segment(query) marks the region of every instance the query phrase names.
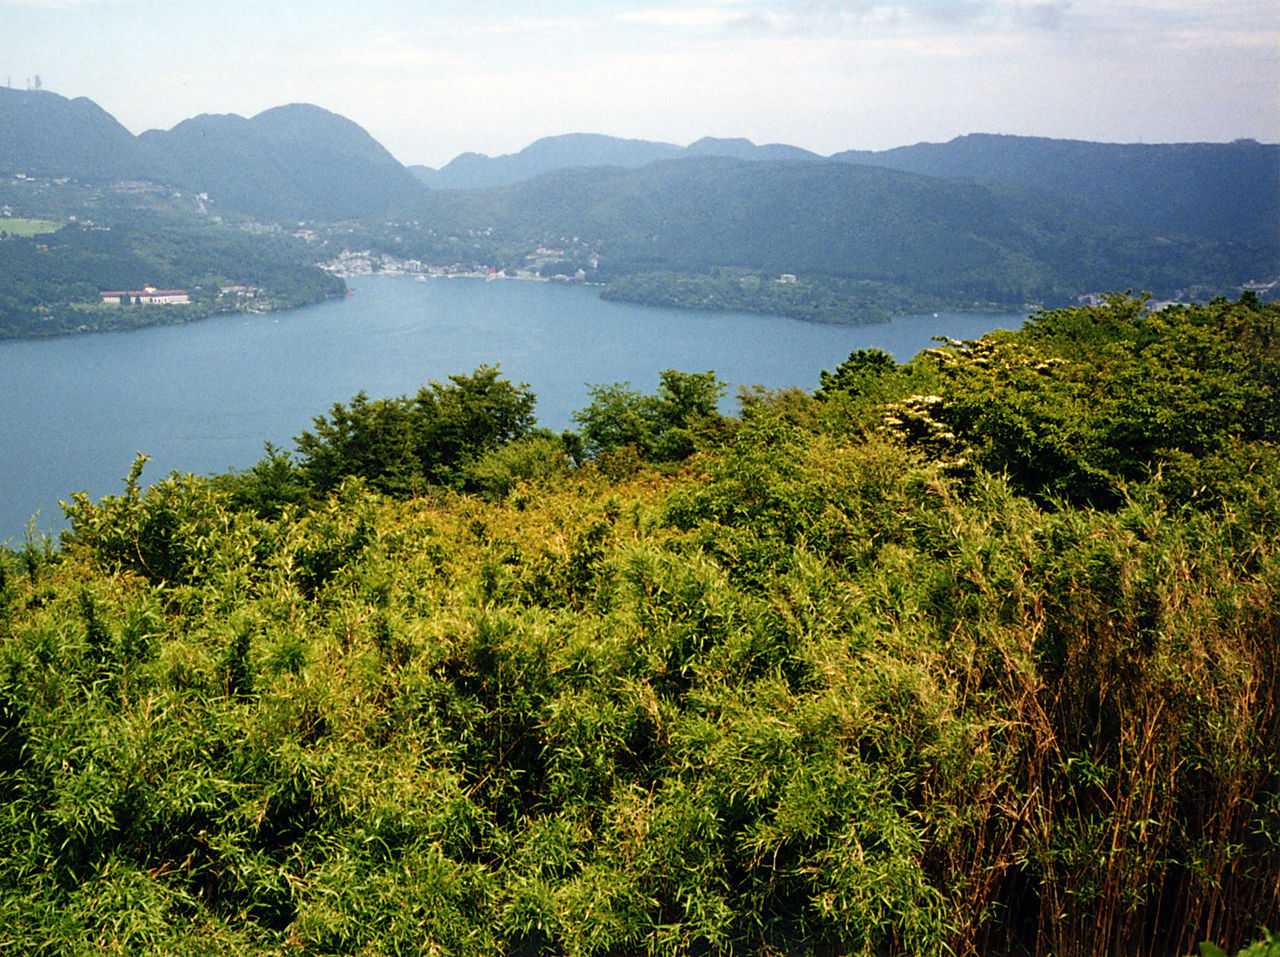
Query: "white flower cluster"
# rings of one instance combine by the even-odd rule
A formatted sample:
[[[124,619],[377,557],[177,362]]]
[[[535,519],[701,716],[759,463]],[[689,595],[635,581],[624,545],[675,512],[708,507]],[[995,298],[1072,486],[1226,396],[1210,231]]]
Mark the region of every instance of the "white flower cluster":
[[[934,414],[943,401],[942,397],[935,395],[912,395],[886,406],[883,420],[877,431],[913,447],[920,448],[948,469],[962,468],[967,462],[962,445],[945,423],[938,421]]]

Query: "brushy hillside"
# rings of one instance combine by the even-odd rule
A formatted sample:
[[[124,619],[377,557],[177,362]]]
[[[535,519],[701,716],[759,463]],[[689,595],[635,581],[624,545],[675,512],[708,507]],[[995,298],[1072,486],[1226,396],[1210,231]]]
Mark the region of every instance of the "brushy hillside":
[[[1207,939],[1233,951],[1263,937],[1280,912],[1280,454],[1280,308],[1247,300],[1147,314],[1137,299],[1036,316],[1021,333],[930,350],[904,366],[875,351],[853,353],[814,394],[747,393],[736,418],[719,415],[714,375],[666,372],[657,396],[603,385],[565,437],[534,429],[528,392],[485,368],[399,399],[358,398],[320,417],[291,454],[273,448],[254,470],[210,479],[176,475],[143,489],[140,460],[119,497],[70,503],[71,530],[57,549],[37,541],[0,558],[0,952],[32,954],[1184,954]]]

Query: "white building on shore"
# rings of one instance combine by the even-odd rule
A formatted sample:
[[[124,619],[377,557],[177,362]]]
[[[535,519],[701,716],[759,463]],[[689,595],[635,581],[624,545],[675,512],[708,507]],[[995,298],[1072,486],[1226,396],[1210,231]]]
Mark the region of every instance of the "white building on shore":
[[[100,296],[103,304],[110,304],[119,305],[124,302],[147,305],[181,305],[190,304],[189,294],[184,290],[162,290],[152,286],[145,286],[140,290],[116,291],[101,291]]]

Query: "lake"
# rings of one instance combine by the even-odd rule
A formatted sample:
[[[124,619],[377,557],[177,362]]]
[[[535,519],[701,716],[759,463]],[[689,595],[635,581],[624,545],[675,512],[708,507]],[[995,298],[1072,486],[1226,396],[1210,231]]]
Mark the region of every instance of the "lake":
[[[372,398],[414,393],[424,383],[492,363],[514,382],[527,382],[536,394],[539,424],[558,431],[572,426],[572,413],[588,405],[590,386],[621,382],[651,393],[662,370],[714,371],[735,390],[741,385],[817,388],[820,369],[833,370],[853,349],[879,347],[904,360],[931,346],[934,334],[973,339],[995,328],[1018,328],[1025,316],[953,315],[906,317],[879,326],[833,326],[745,314],[703,313],[600,301],[592,288],[546,283],[445,278],[416,283],[408,277],[357,277],[348,280],[352,297],[264,317],[240,314],[177,326],[41,340],[0,342],[0,382],[4,382],[6,411],[0,423],[0,543],[20,544],[29,521],[38,512],[36,531],[53,532],[64,526],[58,502],[83,489],[95,498],[119,492],[137,450],[152,456],[142,478],[154,482],[174,471],[202,474],[249,467],[261,457],[265,440],[285,448],[320,414],[364,389]]]

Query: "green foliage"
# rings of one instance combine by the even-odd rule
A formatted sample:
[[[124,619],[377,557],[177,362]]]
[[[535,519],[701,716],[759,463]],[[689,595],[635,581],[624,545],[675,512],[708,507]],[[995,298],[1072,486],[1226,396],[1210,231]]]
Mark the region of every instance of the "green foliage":
[[[983,467],[1006,471],[1019,488],[1038,495],[1113,507],[1121,500],[1123,483],[1142,479],[1160,468],[1185,469],[1187,462],[1221,454],[1240,442],[1276,442],[1280,437],[1277,391],[1280,381],[1279,315],[1276,308],[1218,300],[1207,306],[1177,307],[1147,314],[1140,299],[1113,296],[1105,307],[1062,310],[1034,317],[1021,334],[987,337],[978,342],[956,343],[931,352],[945,397],[932,412]]]
[[[858,397],[878,391],[879,380],[898,372],[898,365],[891,355],[879,349],[856,349],[832,374],[823,370],[820,374],[819,396],[827,396],[842,392]]]
[[[557,436],[546,430],[538,430],[485,453],[467,468],[466,485],[477,489],[485,497],[494,500],[503,500],[522,483],[545,485],[564,478],[568,473],[573,462],[564,436]]]
[[[215,486],[229,493],[231,506],[239,510],[247,510],[262,518],[278,518],[285,508],[302,506],[309,498],[309,488],[291,454],[267,441],[263,458],[243,472],[231,472],[213,479]]]
[[[642,459],[656,462],[675,461],[685,458],[721,433],[724,421],[718,410],[718,403],[726,388],[713,372],[689,373],[668,370],[661,373],[657,395],[645,395],[632,389],[629,383],[596,386],[591,390],[592,402],[587,408],[573,414],[581,429],[584,453],[591,458],[614,455],[630,445]]]
[[[1276,957],[1280,952],[1280,940],[1269,931],[1264,930],[1263,937],[1239,951],[1236,957]],[[1227,957],[1226,951],[1211,942],[1200,942],[1198,950],[1200,957]]]
[[[346,477],[358,477],[380,491],[398,495],[413,494],[431,486],[464,487],[469,469],[480,457],[528,434],[534,423],[534,397],[526,385],[516,386],[499,376],[497,368],[482,366],[470,375],[452,375],[446,385],[433,381],[414,396],[371,400],[363,392],[357,394],[347,406],[337,402],[328,415],[314,418],[314,431],[303,432],[296,440],[302,480],[322,493],[333,489]]]
[[[1155,317],[1124,299],[1103,309],[1044,314],[1019,334],[945,349],[904,366],[856,352],[817,396],[750,394],[737,424],[718,418],[714,376],[665,373],[657,396],[601,388],[582,425],[598,465],[573,469],[564,438],[532,430],[491,443],[456,424],[522,421],[523,394],[484,370],[382,408],[366,398],[324,423],[356,453],[432,435],[458,458],[438,475],[483,492],[398,500],[335,467],[331,493],[308,485],[303,467],[272,448],[257,469],[212,481],[177,475],[142,489],[140,458],[119,496],[68,505],[72,526],[60,549],[0,556],[0,949],[25,953],[759,954],[1191,953],[1274,950],[1264,927],[1280,909],[1274,864],[1280,851],[1280,546],[1280,485],[1273,433],[1274,307],[1227,303]],[[1069,496],[974,427],[946,432],[986,389],[980,423],[1013,422],[1076,470]],[[653,470],[630,442],[602,451],[638,421],[654,456],[668,432],[715,435],[691,465]],[[1084,467],[1100,469],[1114,494],[1102,509],[1079,498]],[[1135,438],[1135,421],[1180,446],[1150,451]],[[485,419],[490,397],[514,417]]]
[[[144,490],[137,484],[147,458],[139,454],[125,482],[125,493],[93,502],[83,493],[75,493],[63,507],[70,526],[66,540],[91,550],[102,567],[136,571],[153,582],[175,585],[192,582],[242,558],[248,541],[238,533],[243,523],[216,493],[209,481],[189,475],[174,475]]]

